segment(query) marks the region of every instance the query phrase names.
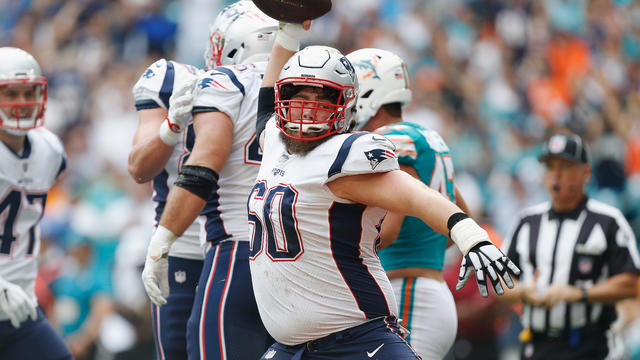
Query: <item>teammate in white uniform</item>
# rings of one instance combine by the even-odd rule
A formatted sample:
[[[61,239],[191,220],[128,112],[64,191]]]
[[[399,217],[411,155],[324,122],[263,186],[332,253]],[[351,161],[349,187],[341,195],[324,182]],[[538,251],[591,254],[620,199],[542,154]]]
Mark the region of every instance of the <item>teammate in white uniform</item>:
[[[301,25],[283,24],[276,40],[262,84],[257,127],[264,150],[264,158],[249,201],[249,223],[253,233],[250,266],[259,310],[264,324],[276,341],[261,359],[419,359],[399,333],[396,319],[397,308],[391,285],[375,253],[380,226],[387,209],[419,217],[441,233],[450,231],[453,239],[468,257],[462,265],[460,286],[464,283],[474,268],[484,282],[484,270],[491,272],[494,288],[502,293],[499,276],[512,286],[508,271],[520,272],[488,239],[487,234],[455,205],[399,169],[393,146],[385,137],[368,133],[342,134],[350,128],[358,86],[355,72],[349,60],[332,47],[312,46],[296,53],[301,36],[311,23]]]
[[[194,141],[194,133],[191,121],[191,93],[198,76],[205,72],[189,65],[163,59],[157,61],[147,68],[132,89],[139,120],[132,149],[129,156],[129,172],[136,182],[143,183],[153,180],[153,200],[156,204],[156,222],[159,220],[166,205],[170,186],[177,178],[179,169],[188,158],[192,150]],[[169,253],[168,268],[171,293],[167,300],[167,305],[161,308],[152,303],[152,321],[158,359],[187,359],[186,342],[186,325],[192,309],[195,291],[204,260],[204,252],[200,246],[200,222],[194,221],[176,242]]]
[[[379,251],[379,256],[393,287],[398,303],[402,324],[411,334],[406,338],[423,360],[443,359],[454,342],[457,331],[457,315],[453,297],[441,274],[448,237],[436,232],[417,218],[391,212],[384,219],[381,235],[383,249]],[[402,123],[402,109],[410,103],[412,94],[405,62],[394,53],[379,49],[368,48],[357,50],[346,56],[354,66],[360,84],[360,93],[357,101],[356,128],[365,131],[374,131],[385,136],[394,143],[401,169],[442,194],[468,213],[468,209],[454,182],[454,172],[449,149],[437,132],[412,123]]]
[[[241,1],[224,8],[210,28],[210,46],[205,55],[208,71],[198,79],[193,95],[192,108],[195,139],[192,152],[180,170],[157,229],[151,241],[143,277],[147,292],[154,303],[160,305],[164,304],[166,273],[163,256],[173,247],[174,240],[200,214],[204,217],[202,239],[208,249],[187,328],[187,347],[189,359],[257,359],[272,342],[260,319],[252,291],[248,261],[249,237],[246,222],[247,211],[246,206],[247,196],[254,182],[262,156],[255,134],[257,99],[264,67],[277,30],[277,22],[263,14],[251,1]]]
[[[34,290],[38,264],[37,257],[40,247],[40,233],[39,222],[43,214],[47,193],[65,167],[65,157],[62,143],[56,135],[41,127],[46,103],[46,81],[36,60],[29,54],[21,49],[10,47],[0,47],[0,359],[71,359],[71,354],[61,337],[52,327],[37,304]]]

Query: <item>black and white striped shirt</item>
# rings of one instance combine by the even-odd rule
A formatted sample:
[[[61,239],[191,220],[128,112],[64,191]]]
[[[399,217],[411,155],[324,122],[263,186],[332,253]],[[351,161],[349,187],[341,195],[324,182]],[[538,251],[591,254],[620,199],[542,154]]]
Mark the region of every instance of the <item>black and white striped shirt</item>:
[[[585,198],[575,210],[567,213],[556,213],[548,202],[530,208],[524,211],[516,228],[504,245],[508,257],[513,260],[522,271],[519,281],[524,284],[532,282],[534,274],[538,270],[537,290],[542,294],[551,283],[567,285],[590,287],[598,283],[606,281],[611,276],[626,272],[637,272],[640,268],[640,260],[635,237],[627,221],[618,209],[593,199]],[[567,330],[596,325],[605,330],[615,318],[615,309],[613,305],[579,302],[568,304],[563,302],[549,309],[542,306],[533,306],[525,304],[522,316],[523,327],[530,327],[532,331],[552,336],[558,336],[565,334]]]

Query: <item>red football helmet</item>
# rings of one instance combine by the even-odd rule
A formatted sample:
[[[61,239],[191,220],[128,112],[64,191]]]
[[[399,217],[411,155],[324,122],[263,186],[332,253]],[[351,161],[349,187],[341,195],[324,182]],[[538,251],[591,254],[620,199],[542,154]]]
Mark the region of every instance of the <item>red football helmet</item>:
[[[12,47],[0,47],[0,128],[14,135],[24,135],[29,130],[41,126],[44,122],[43,117],[45,109],[47,96],[47,81],[43,76],[39,65],[32,55],[23,50]]]

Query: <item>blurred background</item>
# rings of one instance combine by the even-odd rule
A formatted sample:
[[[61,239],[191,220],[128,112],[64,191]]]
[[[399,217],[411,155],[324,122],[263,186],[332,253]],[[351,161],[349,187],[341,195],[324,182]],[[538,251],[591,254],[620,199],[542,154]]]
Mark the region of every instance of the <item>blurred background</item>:
[[[358,48],[377,47],[394,51],[407,61],[413,88],[413,103],[405,112],[405,120],[421,123],[440,132],[452,150],[458,185],[477,219],[486,224],[496,242],[507,236],[520,210],[548,198],[541,182],[543,169],[536,159],[542,139],[553,129],[563,126],[581,134],[591,145],[594,171],[589,187],[589,195],[621,209],[640,238],[640,2],[629,0],[333,0],[333,11],[315,22],[305,44],[327,44],[347,53]],[[43,243],[38,289],[39,302],[79,359],[151,359],[154,355],[148,303],[139,278],[154,219],[150,185],[136,185],[127,174],[127,158],[138,119],[130,89],[147,66],[162,57],[202,67],[202,55],[208,41],[208,25],[230,0],[0,0],[0,46],[16,46],[35,55],[49,81],[46,126],[64,139],[69,168],[49,196],[42,224]],[[518,309],[493,299],[481,300],[472,292],[455,293],[460,318],[459,337],[450,355],[450,359],[517,359]],[[640,358],[640,311],[637,302],[627,307],[616,325],[621,337],[617,350],[623,358]],[[450,264],[455,278],[458,254],[450,253]]]

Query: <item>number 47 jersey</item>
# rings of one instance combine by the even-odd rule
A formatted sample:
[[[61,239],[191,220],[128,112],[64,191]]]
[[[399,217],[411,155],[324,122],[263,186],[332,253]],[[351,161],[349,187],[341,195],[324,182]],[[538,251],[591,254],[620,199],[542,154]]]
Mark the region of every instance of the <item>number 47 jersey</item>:
[[[40,231],[38,224],[43,214],[47,194],[58,176],[65,169],[65,158],[62,144],[56,135],[43,128],[28,131],[22,154],[17,154],[4,144],[0,144],[0,277],[21,287],[35,301],[34,287],[37,270],[37,257],[40,246]],[[8,318],[0,309],[0,321]]]

